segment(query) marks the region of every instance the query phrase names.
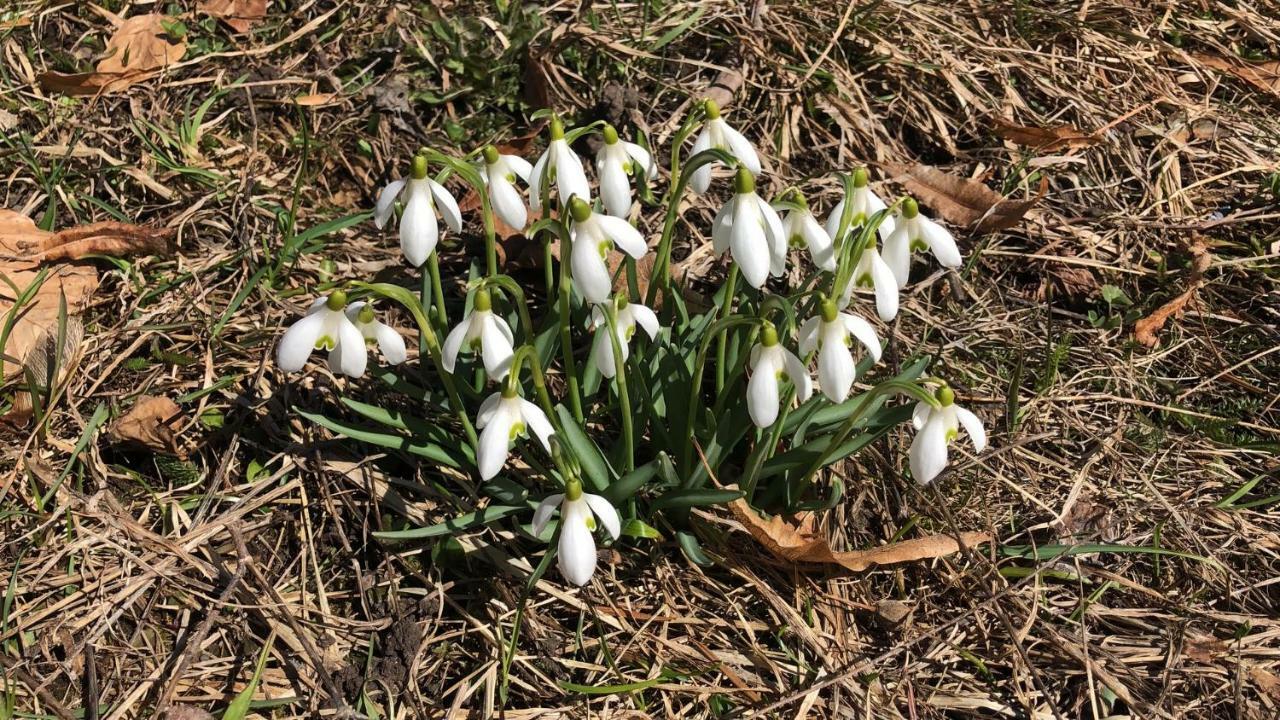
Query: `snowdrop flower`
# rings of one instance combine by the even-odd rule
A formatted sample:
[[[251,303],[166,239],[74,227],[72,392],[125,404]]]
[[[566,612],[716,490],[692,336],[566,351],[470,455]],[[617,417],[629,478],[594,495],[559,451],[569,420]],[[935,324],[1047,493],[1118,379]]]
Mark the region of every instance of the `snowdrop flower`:
[[[520,397],[514,387],[509,384],[501,392],[490,395],[480,406],[476,420],[476,427],[482,430],[476,453],[477,466],[483,480],[492,479],[503,467],[508,457],[511,443],[518,437],[527,437],[530,428],[547,452],[551,452],[550,441],[554,431],[546,415],[538,406]]]
[[[776,328],[771,324],[766,324],[761,332],[761,342],[752,348],[749,358],[751,376],[748,382],[748,406],[750,417],[758,428],[768,428],[777,420],[780,403],[778,382],[784,375],[795,385],[800,402],[806,401],[812,393],[812,383],[808,370],[800,359],[780,344]]]
[[[619,298],[615,324],[616,335],[624,365],[629,356],[629,343],[634,334],[638,324],[651,339],[655,338],[660,328],[658,318],[653,310],[643,305],[628,302],[625,298]],[[597,305],[592,310],[591,326],[595,331],[592,349],[591,361],[604,378],[614,378],[616,370],[616,364],[613,351],[613,346],[608,334],[608,327],[605,312]]]
[[[882,321],[889,322],[895,318],[899,307],[899,287],[894,273],[880,255],[873,236],[862,253],[851,277],[840,297],[840,307],[848,307],[855,288],[870,288],[874,290],[877,312]]]
[[[829,215],[825,226],[827,234],[834,240],[839,228],[840,220],[846,205],[852,206],[849,230],[861,227],[876,213],[886,208],[886,204],[871,190],[868,184],[869,178],[865,168],[857,168],[853,174],[853,190],[852,194],[838,202]],[[896,225],[892,216],[885,218],[878,227],[879,236],[884,239],[891,235]]]
[[[713,250],[718,255],[730,251],[743,276],[751,286],[758,289],[764,285],[769,275],[780,276],[785,270],[787,247],[787,236],[777,212],[756,194],[754,177],[746,168],[739,168],[735,177],[735,194],[716,215],[712,225]]]
[[[354,378],[362,377],[367,366],[367,353],[365,337],[344,311],[347,305],[347,297],[343,291],[335,291],[331,295],[316,300],[305,317],[293,324],[282,337],[277,348],[277,363],[284,372],[297,372],[303,368],[312,351],[316,349],[328,350],[330,366],[333,370]]]
[[[491,206],[496,216],[507,225],[518,230],[523,230],[527,224],[528,212],[523,199],[514,184],[517,177],[528,184],[532,168],[526,160],[518,156],[500,154],[496,148],[491,145],[483,149],[483,164],[480,169],[480,174],[487,188]]]
[[[640,259],[647,250],[647,245],[641,234],[624,219],[603,214],[593,213],[589,205],[580,197],[575,196],[567,200],[573,223],[571,234],[572,246],[570,262],[573,285],[587,302],[597,304],[606,301],[612,290],[613,282],[607,259],[615,244],[633,258]]]
[[[572,478],[567,484],[565,493],[551,495],[543,499],[535,511],[532,530],[539,536],[547,525],[553,512],[558,508],[561,516],[557,558],[557,564],[562,575],[575,585],[582,586],[590,581],[597,563],[597,553],[593,534],[597,519],[615,540],[620,537],[620,520],[617,512],[605,497],[583,492],[581,482]]]
[[[761,163],[754,147],[742,134],[728,125],[721,117],[718,105],[709,99],[704,101],[706,120],[699,135],[695,139],[691,156],[708,149],[715,148],[729,153],[754,175],[761,173]],[[698,195],[705,193],[710,186],[711,176],[711,164],[709,163],[695,170],[690,181],[690,187]]]
[[[465,347],[468,351],[480,354],[487,374],[491,379],[500,380],[507,376],[514,354],[514,340],[512,332],[506,321],[492,311],[492,299],[489,291],[481,287],[475,294],[472,312],[448,334],[442,348],[442,365],[447,372],[453,373],[459,352]]]
[[[345,311],[347,318],[353,323],[363,336],[366,347],[377,346],[386,360],[391,365],[401,364],[408,358],[404,338],[392,328],[376,319],[372,305],[360,301],[349,304]]]
[[[919,484],[928,484],[944,469],[948,461],[948,446],[958,435],[958,428],[962,425],[972,442],[976,452],[982,452],[986,445],[986,435],[982,422],[974,413],[955,404],[953,391],[944,385],[935,394],[941,407],[935,407],[922,401],[915,406],[912,422],[917,432],[909,452],[909,464],[913,476]]]
[[[637,165],[650,181],[657,176],[657,167],[648,151],[637,144],[620,140],[616,130],[610,124],[603,127],[604,143],[597,153],[596,166],[600,192],[606,211],[613,216],[626,218],[631,210],[632,202],[630,176]]]
[[[800,206],[789,210],[782,222],[783,232],[791,248],[807,248],[815,265],[824,271],[833,272],[837,269],[834,245],[830,235],[818,224],[802,195],[797,192],[791,198]]]
[[[375,209],[374,218],[376,227],[382,229],[394,213],[394,205],[397,198],[403,196],[404,208],[399,224],[400,245],[405,258],[415,267],[420,267],[436,248],[439,238],[439,231],[436,216],[437,206],[448,227],[455,232],[460,232],[462,226],[460,210],[455,199],[444,187],[427,176],[427,162],[424,156],[415,156],[412,162],[410,178],[393,181],[382,190]]]
[[[846,399],[856,378],[856,365],[851,350],[851,335],[863,345],[874,361],[879,361],[881,353],[880,341],[871,325],[863,319],[852,314],[839,312],[837,305],[832,299],[823,299],[820,314],[808,319],[800,328],[800,353],[805,356],[818,349],[818,378],[821,391],[831,402],[838,403]]]
[[[571,197],[590,198],[589,186],[581,161],[578,156],[569,146],[565,138],[563,125],[558,117],[553,117],[550,123],[550,142],[546,150],[533,166],[530,178],[530,207],[535,213],[541,210],[542,195],[544,188],[549,189],[552,184],[556,185],[561,205],[566,204]]]
[[[915,200],[908,198],[903,201],[901,216],[896,220],[894,230],[885,241],[885,260],[893,272],[899,286],[904,288],[908,281],[912,252],[929,249],[941,265],[948,268],[961,267],[962,259],[954,239],[946,229],[919,213],[918,205]]]

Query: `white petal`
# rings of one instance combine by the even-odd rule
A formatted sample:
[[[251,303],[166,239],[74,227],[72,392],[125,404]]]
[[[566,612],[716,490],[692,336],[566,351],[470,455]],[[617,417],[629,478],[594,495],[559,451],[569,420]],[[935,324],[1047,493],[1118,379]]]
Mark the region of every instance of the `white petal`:
[[[657,176],[657,166],[648,150],[638,144],[624,141],[622,143],[626,152],[640,167],[647,178],[652,179]]]
[[[362,377],[366,369],[368,360],[367,349],[363,334],[346,316],[340,313],[334,313],[337,317],[336,327],[338,335],[335,350],[339,356],[339,366],[342,372],[349,377],[356,378]]]
[[[457,356],[466,338],[467,333],[471,326],[473,316],[468,316],[457,325],[447,336],[442,348],[441,363],[446,372],[453,373],[456,365]]]
[[[575,196],[586,202],[590,203],[590,190],[581,161],[576,154],[568,145],[566,141],[561,140],[552,144],[556,153],[555,160],[556,177],[559,193],[560,202],[566,205],[571,197]]]
[[[613,354],[612,345],[609,339],[609,333],[607,327],[598,327],[594,335],[592,349],[592,360],[600,374],[606,378],[613,378],[617,372]]]
[[[493,313],[490,317],[493,323],[502,334],[508,344],[514,348],[515,344],[513,332],[505,319]]]
[[[753,423],[760,428],[767,428],[776,421],[779,409],[779,394],[777,378],[777,369],[774,359],[770,358],[766,350],[761,361],[756,365],[748,381],[748,410]]]
[[[760,289],[768,279],[772,262],[771,252],[758,210],[759,204],[747,198],[740,198],[735,207],[733,226],[730,235],[730,247],[733,259],[738,265],[743,277],[753,288]]]
[[[629,213],[632,205],[631,188],[628,176],[620,163],[613,161],[605,156],[604,161],[597,165],[600,195],[604,203],[605,208],[609,215],[624,219]]]
[[[626,306],[636,324],[640,326],[651,339],[656,337],[660,329],[660,324],[655,312],[651,309],[643,305],[632,303]]]
[[[597,304],[607,300],[612,289],[612,278],[604,261],[600,256],[595,240],[585,233],[578,233],[573,244],[571,254],[571,265],[573,285],[588,303]]]
[[[808,369],[796,355],[783,348],[784,370],[796,388],[798,399],[802,402],[808,400],[812,393],[812,381]]]
[[[400,221],[400,241],[402,252],[413,267],[421,267],[435,249],[438,239],[438,226],[430,197],[428,185],[410,184],[406,196],[405,209]]]
[[[698,195],[704,194],[709,188],[712,174],[711,167],[714,162],[703,165],[694,171],[689,182],[689,187]],[[708,126],[705,126],[696,138],[690,154],[690,158],[711,147],[711,140]]]
[[[919,484],[928,484],[945,468],[947,461],[947,451],[945,423],[939,413],[933,413],[924,427],[914,438],[909,453],[909,465],[913,476]]]
[[[823,329],[826,336],[818,355],[818,377],[820,389],[827,398],[836,404],[847,398],[856,376],[856,366],[848,347],[842,342],[838,332]]]
[[[785,271],[785,265],[788,248],[788,240],[783,228],[781,220],[776,211],[772,207],[757,196],[756,201],[762,218],[766,237],[770,250],[770,273],[775,276],[781,276]]]
[[[478,410],[475,424],[477,428],[483,429],[490,421],[500,406],[502,398],[501,392],[495,392],[488,396],[482,403]]]
[[[562,516],[558,554],[558,566],[563,576],[572,583],[581,587],[589,582],[594,572],[597,561],[597,555],[594,539],[586,521],[590,510],[584,501],[565,503],[562,509]]]
[[[481,353],[486,372],[491,379],[498,380],[505,378],[508,373],[514,352],[512,345],[506,336],[500,330],[492,315],[482,320],[481,333]]]
[[[731,199],[724,204],[714,218],[712,226],[713,252],[717,257],[729,250],[736,204],[738,195],[734,195]]]
[[[382,229],[394,213],[394,202],[404,188],[407,180],[401,179],[389,183],[380,193],[375,209],[374,217],[375,225],[378,229]]]
[[[841,313],[840,318],[848,332],[854,336],[867,350],[875,362],[879,362],[881,355],[881,343],[872,326],[865,320],[860,317],[846,313]]]
[[[804,213],[799,219],[801,236],[805,243],[812,257],[814,264],[821,269],[833,273],[837,268],[834,250],[834,244],[830,237],[809,213]]]
[[[509,226],[518,230],[523,230],[527,224],[528,212],[519,193],[513,185],[503,177],[499,177],[492,180],[489,185],[489,191],[492,208],[498,218]]]
[[[985,430],[982,422],[975,414],[968,410],[957,405],[952,405],[955,409],[956,418],[961,426],[965,429],[972,441],[976,452],[981,452],[985,449],[987,442]]]
[[[483,480],[488,480],[496,476],[506,462],[509,453],[510,435],[513,423],[516,419],[505,404],[500,402],[491,414],[480,436],[476,454],[477,466]]]
[[[726,123],[722,121],[721,129],[732,153],[753,175],[759,175],[762,169],[760,160],[752,144],[740,133]]]
[[[918,216],[921,221],[921,229],[924,240],[929,246],[935,257],[942,266],[949,268],[959,268],[962,264],[962,258],[955,241],[950,232],[935,222],[922,216]]]
[[[618,248],[632,257],[638,259],[644,256],[647,251],[647,245],[642,234],[625,219],[608,215],[596,215],[595,219],[605,235],[616,244]]]
[[[917,431],[923,428],[933,411],[933,407],[929,403],[919,400],[913,408],[912,421],[913,426]]]
[[[546,179],[546,170],[549,157],[551,153],[549,149],[541,155],[532,168],[529,179],[529,207],[535,213],[541,212],[541,200]]]
[[[602,496],[584,493],[583,498],[587,503],[590,509],[613,539],[617,540],[620,536],[620,519],[616,510],[610,502]]]
[[[326,315],[314,313],[305,316],[290,327],[280,339],[277,349],[277,365],[286,372],[296,372],[302,369],[324,331],[326,323]]]
[[[375,322],[375,337],[380,351],[389,365],[399,365],[407,360],[407,350],[404,338],[391,327],[383,323]]]
[[[876,304],[878,315],[883,322],[891,322],[897,314],[899,305],[898,288],[895,276],[892,271],[878,253],[869,248],[866,252],[870,254],[871,275],[876,297]]]
[[[881,198],[868,188],[866,190],[866,201],[867,207],[865,212],[868,218],[887,207]],[[892,234],[896,227],[896,224],[892,215],[885,217],[878,227],[878,234],[882,241]]]
[[[504,155],[500,158],[508,168],[528,184],[532,172],[532,168],[529,162],[522,157],[514,155]]]
[[[533,535],[541,535],[549,521],[554,511],[558,509],[564,497],[563,492],[546,496],[539,504],[535,510],[532,523]]]
[[[431,191],[438,208],[448,227],[455,232],[460,232],[462,228],[462,221],[459,207],[455,199],[447,189],[435,181],[428,179]]]
[[[820,328],[821,319],[820,316],[813,316],[806,320],[801,326],[799,333],[799,347],[801,355],[808,355],[814,351],[818,345],[818,332]]]
[[[905,223],[898,223],[894,230],[884,241],[883,259],[892,271],[899,288],[905,288],[909,278],[910,265],[911,259],[910,244]]]
[[[825,231],[830,238],[834,241],[837,232],[839,228],[840,219],[847,201],[842,198],[831,211],[827,219],[825,226]]]
[[[520,403],[521,413],[526,424],[540,442],[546,452],[550,453],[550,439],[554,434],[554,429],[546,415],[537,405],[527,400],[521,399]]]

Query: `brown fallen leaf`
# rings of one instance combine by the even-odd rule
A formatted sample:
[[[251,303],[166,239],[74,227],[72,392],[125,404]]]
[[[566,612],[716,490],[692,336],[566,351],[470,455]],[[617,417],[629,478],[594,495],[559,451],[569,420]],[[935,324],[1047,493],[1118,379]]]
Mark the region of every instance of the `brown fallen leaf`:
[[[201,0],[196,7],[198,11],[217,18],[237,32],[242,33],[246,32],[257,22],[266,17],[267,0]]]
[[[168,397],[143,395],[139,397],[128,411],[108,427],[107,437],[114,444],[125,444],[143,447],[154,451],[182,457],[177,435],[177,428],[183,421],[181,408]]]
[[[305,107],[316,107],[328,105],[333,103],[339,99],[338,95],[334,93],[314,93],[310,94],[293,97],[293,102],[297,105]]]
[[[1233,60],[1219,56],[1204,54],[1194,54],[1193,58],[1205,66],[1228,73],[1264,92],[1280,96],[1280,61],[1271,61],[1263,63],[1247,63],[1242,60]]]
[[[1280,677],[1266,669],[1260,666],[1255,665],[1250,667],[1249,672],[1250,678],[1260,691],[1266,694],[1275,702],[1280,703]]]
[[[119,23],[114,34],[107,44],[105,56],[97,63],[95,72],[70,74],[44,72],[37,79],[44,89],[69,95],[91,95],[122,91],[135,84],[155,76],[158,72],[180,61],[185,53],[186,45],[182,39],[169,37],[169,28],[178,21],[168,16],[154,13],[131,17]]]
[[[1046,151],[1054,151],[1064,149],[1078,149],[1097,144],[1102,140],[1095,135],[1085,133],[1069,125],[1057,125],[1049,127],[1030,127],[1016,125],[996,116],[993,120],[995,133],[999,136],[1016,144]]]
[[[1171,317],[1181,316],[1186,307],[1196,296],[1199,290],[1205,283],[1204,275],[1212,261],[1212,257],[1203,241],[1198,239],[1192,245],[1190,249],[1193,256],[1193,260],[1186,290],[1147,316],[1137,321],[1134,327],[1134,338],[1140,343],[1150,348],[1158,347],[1159,341],[1157,334]]]
[[[0,269],[31,268],[44,263],[77,259],[90,254],[115,255],[164,253],[168,248],[168,240],[173,234],[173,229],[160,229],[111,221],[75,227],[56,232],[42,230],[29,218],[13,211],[0,209]]]
[[[825,538],[811,533],[806,533],[788,523],[780,516],[774,516],[766,520],[760,517],[745,500],[739,499],[729,504],[732,514],[762,546],[778,558],[798,563],[835,564],[854,572],[861,572],[875,566],[910,562],[941,557],[958,552],[960,547],[955,537],[948,535],[936,535],[894,543],[863,551],[833,551]],[[984,532],[964,532],[959,537],[966,547],[972,547],[992,540],[992,535]]]
[[[1044,196],[1047,190],[1047,178],[1042,178],[1038,192],[1034,197],[1024,200],[1009,200],[980,182],[955,176],[931,166],[917,164],[910,167],[897,166],[891,169],[912,195],[922,203],[932,208],[944,219],[978,233],[998,232],[1012,227],[1021,221],[1026,212]]]

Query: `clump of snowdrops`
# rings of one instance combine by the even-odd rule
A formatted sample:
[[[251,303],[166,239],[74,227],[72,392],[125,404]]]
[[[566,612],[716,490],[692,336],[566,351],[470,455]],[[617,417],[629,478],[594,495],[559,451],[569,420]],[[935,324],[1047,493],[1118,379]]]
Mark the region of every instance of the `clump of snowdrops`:
[[[709,100],[694,110],[672,140],[667,191],[656,198],[650,186],[660,175],[651,149],[621,139],[616,129],[602,122],[569,130],[552,114],[546,150],[533,162],[486,147],[462,159],[423,148],[412,160],[408,177],[391,183],[381,193],[373,218],[381,230],[396,221],[403,257],[421,272],[421,288],[352,281],[318,300],[280,339],[276,362],[287,372],[301,371],[313,350],[326,350],[331,371],[357,379],[366,373],[369,349],[376,346],[386,364],[374,373],[422,409],[415,417],[346,397],[343,403],[379,428],[303,413],[323,426],[361,441],[405,450],[479,480],[480,509],[439,525],[384,533],[399,539],[432,537],[496,522],[552,544],[540,568],[556,557],[563,578],[582,586],[596,569],[598,529],[612,542],[673,534],[687,556],[706,562],[691,524],[691,508],[742,499],[767,513],[832,507],[843,495],[842,479],[824,471],[908,420],[914,428],[908,464],[914,482],[929,483],[946,467],[949,447],[963,428],[978,452],[986,445],[983,426],[974,414],[956,404],[953,390],[918,358],[909,358],[893,377],[877,372],[884,341],[869,316],[891,324],[917,254],[952,269],[962,264],[954,238],[907,197],[888,205],[872,191],[865,169],[842,175],[844,196],[820,225],[799,188],[788,188],[771,200],[760,195],[761,158]],[[729,255],[726,277],[704,312],[692,311],[670,270],[683,199],[707,192],[719,179],[733,187],[709,229],[716,255]],[[461,313],[445,296],[437,254],[443,230],[461,234],[465,220],[444,182],[451,177],[478,191],[485,255],[474,260]],[[542,242],[545,263],[542,287],[526,288],[498,270],[495,218]],[[421,360],[430,364],[417,385],[397,368],[408,357],[403,337],[376,318],[374,301],[401,303],[418,323]],[[589,132],[601,135],[592,184],[573,145]],[[663,212],[661,235],[648,239],[631,221],[649,208]],[[786,287],[787,266],[806,256],[813,269],[798,287]],[[653,252],[651,282],[642,288],[636,262]]]

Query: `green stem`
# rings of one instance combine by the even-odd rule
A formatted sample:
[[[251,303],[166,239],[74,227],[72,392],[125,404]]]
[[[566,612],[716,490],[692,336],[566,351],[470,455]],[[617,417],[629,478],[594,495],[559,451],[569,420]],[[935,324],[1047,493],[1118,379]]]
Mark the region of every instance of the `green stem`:
[[[433,252],[428,259],[428,263],[432,288],[434,295],[435,311],[435,315],[439,322],[441,328],[448,328],[448,320],[444,300],[439,261],[438,252]]]
[[[582,424],[584,420],[581,396],[572,344],[571,319],[571,294],[572,290],[568,258],[571,252],[571,237],[566,224],[562,221],[558,223],[560,242],[560,259],[559,312],[561,348],[571,407],[576,423]],[[561,218],[565,217],[567,212],[562,211]]]
[[[737,263],[733,262],[730,266],[730,270],[723,289],[724,293],[718,313],[719,318],[727,317],[731,311],[736,292],[736,286],[739,270]],[[728,338],[726,333],[719,336],[717,351],[716,384],[717,397],[723,392],[725,377],[726,352]]]
[[[737,316],[731,316],[718,321],[709,328],[701,341],[692,374],[685,428],[687,439],[682,453],[680,469],[686,478],[692,478],[692,460],[696,414],[701,404],[701,393],[702,379],[705,374],[705,363],[711,340],[731,327],[744,324],[755,323],[756,319]]]
[[[540,403],[550,422],[559,430],[559,422],[546,386],[545,377],[534,345],[530,342],[522,346],[516,350],[507,380],[508,385],[518,387],[519,382],[518,378],[525,360],[530,363],[531,377]]]
[[[488,193],[486,187],[481,187],[476,189],[480,196],[483,226],[485,234],[487,274],[491,278],[498,274],[497,261],[497,252],[496,247],[497,243],[494,216]]]
[[[607,329],[612,347],[615,369],[615,380],[621,405],[622,427],[624,446],[625,472],[630,472],[635,469],[634,451],[633,420],[626,376],[626,364],[622,354],[621,342],[617,334],[617,311],[615,302],[611,301],[604,305],[607,324]]]

